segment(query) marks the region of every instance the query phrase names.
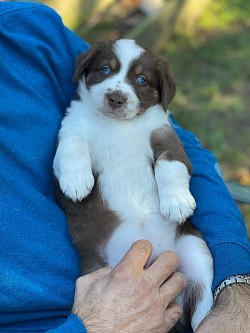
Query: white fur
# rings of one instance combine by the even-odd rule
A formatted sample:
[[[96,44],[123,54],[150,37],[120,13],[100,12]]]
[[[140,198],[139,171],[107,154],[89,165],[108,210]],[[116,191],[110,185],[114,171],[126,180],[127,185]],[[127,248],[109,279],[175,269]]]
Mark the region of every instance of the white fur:
[[[131,66],[132,62],[139,58],[144,51],[145,50],[138,45],[137,45],[134,40],[124,39],[122,39],[115,42],[115,46],[114,51],[118,58],[121,65],[121,70],[120,68],[119,74],[121,77],[125,77],[127,73],[130,66]]]
[[[160,203],[160,210],[163,216],[167,219],[171,221],[176,221],[180,223],[184,222],[193,212],[196,206],[195,201],[191,194],[189,190],[189,181],[190,177],[187,170],[186,166],[182,163],[178,161],[170,161],[160,160],[157,164],[155,168],[155,177],[158,188]]]
[[[94,178],[92,174],[91,161],[87,142],[79,135],[72,135],[72,136],[63,138],[60,141],[56,154],[54,161],[54,172],[59,181],[60,186],[65,195],[70,198],[74,201],[81,200],[87,196],[91,191],[94,185]]]
[[[116,53],[122,65],[119,73],[87,89],[83,78],[79,85],[80,100],[72,102],[63,121],[59,136],[59,143],[54,162],[54,172],[65,195],[74,200],[81,200],[88,195],[94,184],[93,172],[98,174],[98,183],[101,194],[110,209],[114,211],[120,218],[122,222],[115,231],[107,244],[106,253],[109,266],[115,266],[127,251],[133,242],[140,239],[146,239],[152,242],[153,252],[149,264],[163,251],[169,249],[176,251],[181,257],[181,269],[191,280],[204,282],[205,288],[205,294],[193,317],[192,324],[194,329],[212,305],[211,293],[210,289],[212,277],[211,260],[203,251],[204,244],[202,240],[193,236],[184,236],[176,243],[176,232],[177,222],[181,222],[192,213],[195,206],[195,202],[189,191],[189,176],[185,165],[179,162],[159,161],[155,169],[155,175],[152,168],[153,154],[150,144],[150,136],[153,130],[169,124],[168,117],[161,105],[155,105],[138,117],[134,117],[135,110],[139,103],[135,94],[124,78],[132,61],[140,56],[142,49],[131,41],[121,41],[117,43]],[[131,120],[122,120],[109,117],[101,111],[105,107],[104,95],[109,87],[115,90],[119,88],[126,93],[130,101],[125,112],[126,118]]]
[[[176,247],[176,251],[181,259],[180,270],[184,273],[188,280],[201,284],[203,288],[203,293],[201,301],[199,302],[191,320],[191,325],[194,332],[202,320],[209,312],[211,308],[213,303],[213,299],[212,295],[211,288],[213,277],[213,263],[212,258],[208,250],[205,242],[201,239],[195,236],[191,235],[184,235],[177,240]]]

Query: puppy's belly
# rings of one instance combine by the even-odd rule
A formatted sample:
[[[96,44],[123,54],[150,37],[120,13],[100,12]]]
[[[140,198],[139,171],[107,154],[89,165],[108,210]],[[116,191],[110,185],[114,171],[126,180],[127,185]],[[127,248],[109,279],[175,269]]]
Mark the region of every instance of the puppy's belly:
[[[163,251],[168,250],[176,251],[175,236],[176,224],[174,223],[166,222],[160,215],[156,215],[158,216],[147,217],[147,219],[138,221],[137,219],[123,221],[120,225],[115,231],[109,241],[107,245],[106,252],[108,265],[112,267],[116,266],[123,257],[127,252],[133,243],[138,240],[146,240],[150,241],[153,247],[153,251],[151,256],[148,262],[147,261],[147,266],[151,264]]]

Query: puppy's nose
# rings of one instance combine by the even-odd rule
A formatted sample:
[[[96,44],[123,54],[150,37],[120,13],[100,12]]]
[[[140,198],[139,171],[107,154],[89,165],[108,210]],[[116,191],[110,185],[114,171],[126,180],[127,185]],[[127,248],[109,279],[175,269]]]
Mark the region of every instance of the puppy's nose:
[[[114,109],[119,108],[123,106],[125,102],[125,98],[121,93],[117,92],[112,92],[114,93],[108,93],[107,95],[107,99],[109,103],[110,106]]]

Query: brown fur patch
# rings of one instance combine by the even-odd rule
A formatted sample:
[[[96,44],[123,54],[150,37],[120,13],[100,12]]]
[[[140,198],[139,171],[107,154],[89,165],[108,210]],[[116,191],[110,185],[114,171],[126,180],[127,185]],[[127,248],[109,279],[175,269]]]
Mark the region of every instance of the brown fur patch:
[[[55,180],[56,192],[56,198],[66,214],[70,232],[74,243],[80,257],[82,273],[89,273],[103,267],[107,266],[105,249],[107,242],[120,222],[118,216],[113,211],[109,210],[101,196],[98,187],[98,181],[96,181],[95,185],[89,196],[82,201],[75,203],[71,200],[65,197],[65,195],[60,190],[58,182]]]
[[[148,108],[158,103],[161,103],[165,111],[168,105],[170,104],[175,94],[176,90],[176,84],[174,79],[170,72],[168,64],[166,60],[160,58],[155,56],[146,50],[140,57],[133,62],[129,70],[128,75],[128,79],[129,83],[133,86],[136,94],[141,103],[140,108],[145,111]],[[136,82],[136,78],[142,74],[146,79],[146,83],[142,85],[138,85]]]
[[[193,227],[190,220],[188,218],[185,223],[181,224],[178,225],[176,231],[176,237],[179,237],[183,235],[193,235],[197,237],[202,238],[202,237],[199,231]]]
[[[112,49],[113,42],[109,41],[99,41],[92,45],[91,49],[88,51],[79,55],[75,63],[75,71],[73,79],[73,83],[76,83],[81,77],[84,73],[86,80],[86,86],[89,87],[93,84],[99,83],[108,78],[102,74],[101,70],[103,66],[108,66],[112,69],[113,73],[117,73],[120,68],[120,63]]]
[[[154,158],[156,165],[158,160],[162,159],[170,161],[178,161],[182,163],[187,167],[189,174],[191,174],[192,170],[191,164],[184,150],[183,145],[175,133],[171,126],[164,126],[153,131],[151,135],[151,146],[153,150],[154,154]]]

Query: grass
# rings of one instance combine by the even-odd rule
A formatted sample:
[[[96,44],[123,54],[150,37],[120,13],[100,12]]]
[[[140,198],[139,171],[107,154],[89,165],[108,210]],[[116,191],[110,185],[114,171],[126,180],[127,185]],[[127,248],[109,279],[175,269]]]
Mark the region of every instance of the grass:
[[[212,150],[216,155],[223,166],[230,166],[225,169],[230,171],[229,177],[233,177],[235,169],[243,164],[248,165],[248,157],[250,153],[249,109],[249,96],[250,88],[249,84],[250,72],[250,45],[248,47],[249,31],[242,30],[229,35],[220,36],[214,37],[202,42],[199,46],[188,45],[187,40],[183,43],[175,45],[171,42],[165,53],[169,60],[178,85],[177,95],[171,107],[176,117],[183,126],[195,132],[205,146]]]

